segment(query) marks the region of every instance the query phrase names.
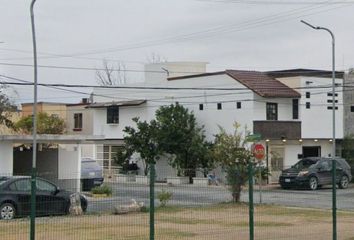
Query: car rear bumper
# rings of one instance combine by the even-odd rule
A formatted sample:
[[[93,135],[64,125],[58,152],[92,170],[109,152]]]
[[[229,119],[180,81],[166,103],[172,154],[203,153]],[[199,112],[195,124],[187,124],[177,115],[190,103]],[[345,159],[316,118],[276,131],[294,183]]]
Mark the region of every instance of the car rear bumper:
[[[283,187],[308,187],[309,185],[309,179],[305,177],[292,177],[280,176],[279,180],[279,184]]]

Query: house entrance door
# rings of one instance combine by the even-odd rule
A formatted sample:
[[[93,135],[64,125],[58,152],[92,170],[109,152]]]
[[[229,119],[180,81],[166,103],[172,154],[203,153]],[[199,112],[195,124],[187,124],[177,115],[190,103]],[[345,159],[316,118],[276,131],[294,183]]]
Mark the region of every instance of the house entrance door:
[[[281,170],[283,170],[284,166],[284,157],[285,153],[284,148],[283,146],[271,146],[270,149],[270,160],[271,158],[270,165],[270,172],[271,174],[270,179],[270,183],[277,183],[279,179],[280,173],[281,175]]]

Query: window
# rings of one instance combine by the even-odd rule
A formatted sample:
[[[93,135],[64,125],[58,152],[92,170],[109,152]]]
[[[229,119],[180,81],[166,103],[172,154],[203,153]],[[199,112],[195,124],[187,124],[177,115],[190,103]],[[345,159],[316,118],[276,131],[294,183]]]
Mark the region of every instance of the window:
[[[278,120],[278,104],[276,103],[266,103],[266,119],[269,120]]]
[[[203,109],[203,104],[199,104],[199,110],[203,110],[204,108]]]
[[[292,111],[293,119],[298,119],[299,117],[299,99],[293,99],[292,104],[292,108],[293,106]]]
[[[334,108],[331,106],[327,106],[328,111],[329,110],[332,110]],[[335,110],[338,110],[338,108],[339,107],[335,106]]]
[[[22,179],[20,180],[19,180],[13,183],[9,186],[10,190],[14,191],[18,191],[29,192],[31,190],[31,186],[30,179]]]
[[[311,93],[310,92],[306,92],[306,98],[310,98]]]
[[[351,106],[350,110],[351,108],[351,112],[354,112],[354,106]]]
[[[327,102],[328,103],[333,103],[332,99],[328,99]],[[335,103],[338,103],[338,100],[335,100]]]
[[[241,109],[241,102],[237,102],[236,104],[236,108],[239,109]]]
[[[332,92],[328,92],[327,95],[328,96],[330,97],[333,96]],[[335,93],[335,97],[339,96],[337,95],[339,94]]]
[[[310,102],[306,102],[306,109],[310,109],[311,106]]]
[[[111,106],[107,108],[107,123],[110,124],[115,124],[119,123],[119,107],[117,106]]]
[[[40,191],[54,192],[56,189],[56,187],[52,184],[48,182],[44,181],[40,179],[37,179],[36,184],[37,189]]]
[[[74,113],[74,129],[78,129],[76,130],[82,129],[82,113]]]
[[[217,109],[220,110],[222,109],[222,103],[217,103]]]

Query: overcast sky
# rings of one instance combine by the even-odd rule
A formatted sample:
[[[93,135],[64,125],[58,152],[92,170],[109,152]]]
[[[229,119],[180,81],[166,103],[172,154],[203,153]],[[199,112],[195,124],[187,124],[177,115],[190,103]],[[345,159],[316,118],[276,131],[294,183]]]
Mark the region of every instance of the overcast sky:
[[[336,68],[341,71],[354,67],[354,0],[340,1],[309,0],[303,1],[248,0],[241,1],[233,0],[104,0],[37,0],[35,7],[35,17],[39,65],[52,67],[48,68],[40,67],[38,81],[42,83],[96,84],[95,70],[90,69],[101,68],[103,58],[113,63],[123,62],[128,70],[143,70],[143,64],[149,61],[154,54],[169,61],[208,61],[208,71],[213,71],[229,69],[268,70],[299,68],[331,69],[331,42],[330,35],[324,31],[316,31],[299,22],[303,19],[315,25],[326,27],[332,30],[336,37]],[[0,74],[33,82],[33,76],[32,59],[32,42],[29,7],[31,0],[0,0],[0,43]],[[64,102],[78,102],[84,95],[40,87],[39,92],[39,101]],[[12,96],[16,102],[33,102],[33,87],[17,87],[17,96]],[[142,81],[142,74],[127,74],[128,82]],[[82,69],[51,68],[55,67],[84,68]],[[90,89],[81,89],[80,91],[89,93]],[[2,77],[2,81],[14,81]]]

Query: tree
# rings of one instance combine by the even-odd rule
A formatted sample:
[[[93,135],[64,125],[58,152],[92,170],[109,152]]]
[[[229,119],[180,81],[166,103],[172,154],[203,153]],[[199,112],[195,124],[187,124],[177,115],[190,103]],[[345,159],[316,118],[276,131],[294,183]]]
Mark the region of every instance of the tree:
[[[53,115],[49,116],[46,112],[41,112],[37,114],[37,133],[40,134],[63,134],[65,130],[65,121],[57,116]],[[19,131],[26,134],[31,134],[33,131],[33,117],[31,116],[25,116],[27,117],[22,117],[19,121],[15,123],[15,128]]]
[[[101,70],[97,70],[96,72],[96,76],[98,83],[99,84],[103,86],[113,86],[121,84],[125,84],[127,81],[126,72],[126,68],[125,64],[120,62],[115,65],[116,64],[109,64],[107,60],[103,60],[103,69]]]
[[[148,164],[153,163],[157,160],[162,153],[158,140],[159,129],[155,120],[149,122],[145,121],[140,121],[139,118],[134,118],[133,120],[136,124],[136,129],[130,126],[125,127],[124,131],[126,134],[124,138],[125,146],[121,151],[117,153],[117,163],[122,166],[127,163],[129,159],[134,152],[139,153],[143,161],[144,167],[144,174],[147,175],[148,171]]]
[[[4,92],[4,88],[5,90],[6,86],[0,84],[0,124],[3,125],[4,125],[9,128],[13,128],[14,126],[14,125],[11,119],[11,114],[17,109],[15,105],[11,102],[7,95]]]
[[[203,128],[198,126],[195,116],[186,108],[185,108],[177,103],[169,106],[161,106],[156,112],[156,120],[159,126],[159,137],[158,141],[163,151],[173,156],[169,160],[171,166],[177,169],[178,175],[188,176],[190,180],[192,184],[192,177],[194,177],[197,169],[201,167],[207,168],[211,168],[211,159],[208,154],[209,153],[210,145],[205,139]]]
[[[221,126],[220,131],[216,136],[214,145],[213,150],[213,154],[215,159],[222,167],[226,172],[226,177],[232,196],[234,202],[239,202],[241,194],[242,188],[246,183],[248,179],[248,165],[251,161],[252,157],[252,152],[247,148],[247,144],[244,137],[247,133],[246,129],[244,133],[240,132],[240,125],[236,123],[234,125],[234,131],[232,134],[228,134]]]

